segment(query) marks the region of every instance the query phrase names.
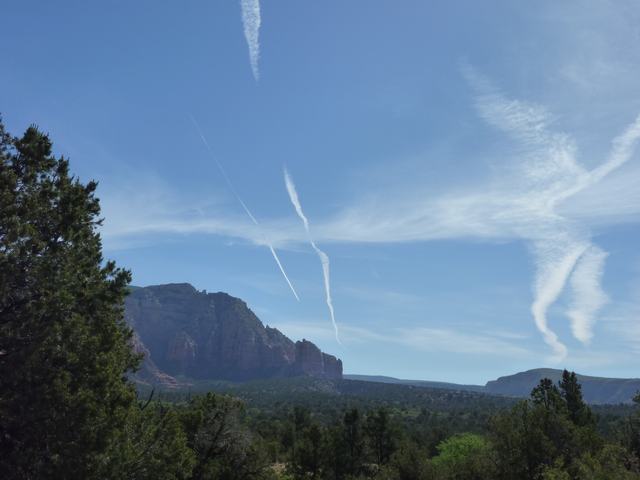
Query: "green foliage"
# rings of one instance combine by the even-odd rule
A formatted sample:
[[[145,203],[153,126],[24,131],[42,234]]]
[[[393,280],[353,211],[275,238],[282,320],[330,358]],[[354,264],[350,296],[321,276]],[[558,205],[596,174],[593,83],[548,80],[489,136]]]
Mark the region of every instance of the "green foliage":
[[[570,420],[577,426],[588,426],[594,424],[594,419],[590,409],[586,404],[583,399],[581,386],[578,382],[575,372],[570,372],[564,370],[559,386],[568,411]]]
[[[323,456],[326,440],[323,432],[320,426],[316,423],[309,424],[296,427],[296,438],[291,460],[292,472],[295,478],[304,478],[309,477],[314,479],[319,477],[323,466]]]
[[[623,448],[617,445],[608,445],[594,453],[589,453],[583,454],[580,458],[573,460],[573,465],[568,467],[561,461],[557,461],[555,465],[545,468],[542,474],[542,480],[570,480],[574,479],[585,480],[636,480],[640,479],[636,460],[630,457],[629,452]]]
[[[559,389],[553,383],[550,379],[544,378],[539,383],[531,392],[531,400],[535,405],[542,406],[545,412],[552,412],[559,413],[566,407]]]
[[[537,479],[543,474],[550,478],[563,478],[564,472],[572,478],[578,478],[579,468],[577,461],[580,457],[597,455],[603,445],[602,439],[595,430],[595,419],[588,406],[583,402],[580,387],[577,383],[575,374],[564,371],[562,380],[557,388],[549,379],[543,379],[533,391],[531,401],[520,402],[509,412],[496,416],[491,423],[491,439],[494,446],[499,467],[499,478]]]
[[[394,433],[389,414],[388,409],[381,407],[366,415],[365,430],[368,441],[368,445],[369,449],[373,454],[375,460],[378,465],[383,465],[388,463],[390,457],[395,450],[396,446],[394,440]]]
[[[571,477],[564,467],[561,462],[559,462],[552,466],[545,467],[541,475],[541,480],[571,480]]]
[[[636,406],[636,411],[629,415],[622,424],[619,431],[621,443],[640,461],[640,393],[634,399],[634,403]]]
[[[242,425],[243,404],[236,399],[209,393],[195,398],[186,406],[179,409],[182,425],[187,438],[187,445],[195,453],[196,463],[190,478],[197,480],[214,478],[221,480],[245,480],[268,478],[268,458],[263,446],[254,440],[251,432]]]
[[[467,433],[453,436],[441,443],[438,447],[439,454],[432,461],[439,478],[457,480],[491,479],[495,478],[495,463],[491,446],[485,438],[479,435]]]
[[[122,306],[130,276],[129,272],[117,268],[113,262],[103,262],[100,238],[96,230],[99,223],[99,204],[94,195],[96,182],[83,184],[70,175],[67,159],[53,157],[50,138],[31,126],[21,138],[11,138],[0,125],[0,478],[95,478],[104,465],[119,461],[105,454],[124,427],[131,411],[136,408],[135,393],[125,376],[139,362],[128,345],[131,333],[122,319]]]
[[[389,466],[383,468],[375,478],[378,480],[430,480],[435,478],[435,472],[432,464],[428,461],[428,457],[427,453],[412,442],[403,442],[391,458]]]
[[[129,478],[155,480],[187,479],[191,477],[191,473],[195,463],[195,454],[187,445],[187,438],[177,413],[174,408],[157,403],[133,410],[130,414],[127,424],[111,447],[107,454],[112,457],[121,459],[117,464],[110,463],[106,464],[100,473],[101,478]]]
[[[638,459],[633,457],[627,450],[618,445],[606,445],[601,449],[593,453],[584,453],[576,463],[575,468],[576,478],[594,480],[636,480],[640,479],[640,475],[638,467]]]
[[[536,412],[530,403],[523,401],[514,406],[510,412],[498,415],[490,423],[490,436],[498,460],[499,470],[498,478],[519,478],[523,479],[536,478],[539,472],[540,466],[544,464],[546,460],[554,455],[552,442],[546,437],[537,419]]]
[[[480,402],[458,409],[443,403],[429,392],[430,409],[424,406],[417,410],[415,400],[426,401],[410,389],[391,390],[390,400],[385,406],[376,391],[371,398],[364,396],[343,398],[336,407],[336,396],[317,389],[318,382],[310,380],[300,380],[285,384],[281,381],[253,383],[230,387],[247,398],[246,414],[238,416],[238,429],[250,427],[256,448],[269,461],[262,464],[261,475],[273,474],[276,478],[338,480],[371,479],[384,480],[515,479],[596,479],[607,472],[625,479],[635,478],[637,458],[622,446],[607,443],[596,430],[595,417],[584,403],[575,402],[592,421],[583,422],[571,416],[566,394],[572,387],[570,374],[565,385],[544,381],[533,391],[531,400],[516,403],[509,409],[493,411],[489,403]],[[628,408],[605,409],[599,408],[616,418],[629,412]],[[192,401],[178,407],[185,413],[198,403]],[[456,433],[456,429],[479,430],[474,433]],[[458,399],[457,395],[441,392],[450,395],[450,404]],[[613,452],[618,452],[615,462],[608,461]],[[396,396],[400,391],[407,392],[406,398]],[[495,413],[490,421],[486,420],[488,412]],[[222,396],[216,400],[219,409]]]
[[[347,453],[346,457],[347,461],[346,470],[348,474],[355,474],[359,473],[363,462],[364,452],[364,440],[362,430],[361,416],[359,410],[354,408],[346,412],[343,417],[342,434],[343,443]]]

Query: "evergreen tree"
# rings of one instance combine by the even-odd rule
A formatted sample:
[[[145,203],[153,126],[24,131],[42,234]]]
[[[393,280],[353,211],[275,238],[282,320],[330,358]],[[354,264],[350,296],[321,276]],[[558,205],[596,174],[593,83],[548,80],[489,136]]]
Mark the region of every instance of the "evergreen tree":
[[[581,386],[578,382],[575,372],[569,372],[564,369],[559,386],[560,390],[568,411],[569,417],[574,424],[578,426],[586,426],[595,424],[592,412],[583,399]]]
[[[99,478],[120,479],[153,480],[167,480],[190,479],[195,460],[193,451],[187,447],[187,439],[175,408],[168,407],[158,402],[154,404],[148,403],[140,408],[134,409],[130,412],[125,428],[121,431],[107,453],[110,457],[119,458],[119,462],[109,462],[104,465]]]
[[[512,479],[533,480],[538,479],[543,466],[552,462],[557,455],[554,445],[544,433],[539,407],[532,406],[530,401],[520,401],[511,410],[495,416],[490,423],[490,438],[496,452],[498,467],[497,479],[508,480]]]
[[[347,448],[348,466],[347,472],[352,475],[357,475],[361,469],[364,451],[364,441],[362,433],[361,417],[357,408],[353,408],[344,414],[343,423],[343,427],[344,441]]]
[[[531,479],[548,478],[589,478],[580,476],[580,467],[579,458],[593,458],[603,446],[603,439],[597,434],[590,409],[582,400],[581,391],[576,376],[565,371],[561,382],[557,388],[550,379],[542,379],[532,392],[530,401],[521,402],[509,412],[495,416],[491,425],[492,441],[498,458],[499,472],[498,478],[510,479],[515,478]]]
[[[637,462],[640,462],[640,392],[634,396],[633,401],[636,407],[634,412],[630,415],[623,424],[621,430],[622,441],[628,449],[635,457]]]
[[[241,419],[243,408],[242,402],[236,399],[212,393],[208,393],[191,400],[181,413],[181,420],[189,448],[194,452],[196,461],[190,478],[194,480],[214,479],[219,480],[255,480],[268,477],[266,452],[255,441],[252,434],[243,425]]]
[[[559,390],[549,378],[542,378],[536,388],[535,386],[531,393],[531,398],[533,403],[542,407],[547,411],[560,412],[564,407],[563,400]]]
[[[70,174],[68,160],[53,156],[51,140],[34,126],[28,128],[22,138],[9,137],[0,121],[0,478],[71,478],[88,479],[97,477],[107,464],[119,461],[106,453],[123,428],[131,408],[137,408],[134,390],[125,376],[138,362],[129,345],[131,334],[123,319],[123,303],[130,279],[130,273],[103,259],[97,228],[100,224],[98,199],[94,195],[97,184],[92,181],[84,184]]]
[[[365,432],[367,436],[369,447],[373,454],[375,462],[379,465],[386,464],[393,453],[395,449],[394,440],[388,412],[386,408],[380,408],[366,416]]]
[[[389,465],[381,470],[380,474],[376,476],[376,480],[435,480],[437,477],[433,466],[428,460],[428,456],[426,452],[419,449],[415,443],[411,442],[406,442],[401,444],[391,458]]]
[[[310,478],[314,479],[319,478],[322,465],[323,441],[323,434],[322,430],[318,424],[313,423],[308,426],[298,433],[292,460],[292,468],[295,478]]]

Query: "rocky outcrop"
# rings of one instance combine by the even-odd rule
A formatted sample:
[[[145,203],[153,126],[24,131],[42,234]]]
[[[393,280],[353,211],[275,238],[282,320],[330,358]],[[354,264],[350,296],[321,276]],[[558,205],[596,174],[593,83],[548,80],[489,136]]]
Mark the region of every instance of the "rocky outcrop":
[[[312,343],[304,339],[295,343],[296,351],[296,361],[295,365],[296,373],[316,377],[324,375],[324,366],[323,355],[319,348]]]
[[[343,368],[342,361],[334,356],[323,352],[324,373],[325,377],[330,378],[342,378]]]
[[[136,333],[135,342],[145,355],[145,359],[142,371],[148,375],[163,374],[173,378],[243,380],[304,375],[321,378],[336,379],[342,378],[342,364],[340,360],[319,350],[313,343],[306,340],[294,343],[277,329],[264,326],[243,301],[222,292],[214,293],[199,292],[189,284],[171,284],[142,288],[134,288],[125,303],[125,318]]]
[[[317,346],[308,340],[304,339],[295,343],[295,361],[293,365],[294,374],[325,378],[342,378],[342,361],[333,356],[322,352]]]
[[[170,340],[167,353],[167,359],[171,362],[177,365],[177,370],[182,372],[187,371],[196,363],[197,348],[197,344],[194,339],[190,337],[187,333],[181,331]]]
[[[151,358],[150,352],[144,345],[135,331],[131,340],[133,349],[137,354],[141,354],[143,357],[140,367],[135,374],[136,379],[142,383],[159,385],[165,388],[169,388],[173,389],[188,385],[187,384],[183,384],[173,377],[161,371],[155,364]]]

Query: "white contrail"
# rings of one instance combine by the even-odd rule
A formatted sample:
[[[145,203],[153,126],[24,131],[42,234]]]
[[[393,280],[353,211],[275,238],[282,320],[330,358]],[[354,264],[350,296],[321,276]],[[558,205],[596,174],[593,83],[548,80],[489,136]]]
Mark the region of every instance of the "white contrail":
[[[296,211],[297,215],[301,218],[308,237],[309,242],[320,259],[322,267],[326,297],[326,301],[334,330],[336,341],[341,344],[339,337],[339,330],[335,318],[330,289],[330,264],[329,257],[322,250],[318,248],[311,235],[308,220],[303,211],[301,205],[293,180],[285,167],[284,172],[285,185],[291,201]]]
[[[241,0],[242,19],[245,37],[248,45],[250,62],[253,75],[255,80],[259,80],[259,58],[260,52],[259,37],[259,33],[261,22],[260,5],[259,0]]]
[[[189,115],[205,147],[215,162],[229,189],[240,204],[249,218],[258,228],[260,225],[258,221],[236,191],[225,170],[215,154],[213,152],[196,119],[191,115]],[[263,241],[269,248],[283,276],[296,299],[299,301],[298,295],[293,285],[289,279],[279,258],[271,242],[263,234]]]
[[[534,301],[531,308],[536,326],[542,334],[545,341],[554,351],[554,357],[558,362],[567,356],[567,347],[560,342],[556,334],[549,328],[547,318],[547,310],[555,302],[562,292],[569,277],[577,261],[586,249],[586,245],[572,239],[553,239],[549,240],[545,239],[534,243],[534,251],[536,258],[536,277],[534,287]]]
[[[593,335],[592,330],[596,314],[608,302],[608,297],[601,288],[601,279],[603,274],[605,259],[609,254],[596,246],[590,246],[579,260],[571,277],[570,284],[573,294],[571,307],[567,314],[571,321],[571,328],[574,336],[585,344],[589,343]]]
[[[277,264],[282,274],[290,288],[297,301],[301,301],[300,300],[294,288],[285,271],[273,246],[265,240],[271,252],[273,257]]]
[[[608,301],[608,297],[602,289],[601,282],[605,263],[608,253],[594,245],[590,245],[579,259],[571,276],[570,283],[573,294],[571,305],[567,314],[570,320],[573,336],[584,344],[588,344],[593,336],[593,326],[598,312]],[[628,162],[640,137],[640,115],[626,129],[623,133],[615,138],[612,143],[612,148],[606,161],[586,174],[579,177],[574,187],[563,194],[561,198],[566,198],[598,183],[612,172]]]
[[[607,159],[600,165],[587,173],[580,175],[572,188],[568,188],[563,194],[558,197],[558,201],[563,200],[580,192],[596,184],[602,180],[608,175],[628,162],[634,152],[637,143],[640,138],[640,114],[626,129],[623,133],[612,140],[612,147]]]
[[[571,221],[558,214],[557,207],[565,200],[598,183],[629,160],[640,137],[640,115],[615,139],[609,157],[599,166],[589,171],[576,160],[577,147],[569,135],[549,131],[550,117],[543,107],[506,98],[485,79],[467,67],[465,73],[470,82],[481,92],[475,103],[482,117],[491,124],[507,132],[528,148],[529,154],[522,156],[520,162],[521,182],[519,189],[522,193],[516,209],[510,212],[513,218],[525,220],[519,225],[514,225],[521,236],[532,243],[536,267],[536,276],[534,284],[534,300],[531,309],[537,327],[559,361],[567,355],[567,348],[548,326],[547,309],[558,299],[570,278],[573,292],[573,302],[568,313],[574,337],[586,344],[591,337],[595,315],[607,299],[600,286],[603,267],[607,254],[590,243],[590,233],[577,228]],[[506,208],[501,217],[509,218]]]
[[[607,175],[627,162],[630,158],[640,137],[640,115],[630,124],[624,132],[613,140],[613,146],[608,158],[604,163],[590,172],[591,181],[590,184],[595,184]]]

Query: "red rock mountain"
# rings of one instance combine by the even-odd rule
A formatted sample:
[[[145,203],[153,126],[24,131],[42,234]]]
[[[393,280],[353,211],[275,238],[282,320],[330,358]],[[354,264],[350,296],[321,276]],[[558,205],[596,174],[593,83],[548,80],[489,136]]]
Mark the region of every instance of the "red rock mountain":
[[[177,384],[175,376],[199,380],[244,380],[305,375],[321,378],[342,379],[342,361],[333,356],[322,352],[312,342],[305,340],[293,342],[278,330],[264,325],[242,300],[221,292],[217,293],[200,292],[188,284],[170,284],[141,288],[133,288],[125,303],[125,318],[134,331],[134,348],[146,356],[138,377],[168,386]]]

